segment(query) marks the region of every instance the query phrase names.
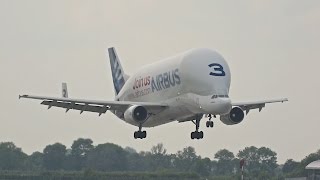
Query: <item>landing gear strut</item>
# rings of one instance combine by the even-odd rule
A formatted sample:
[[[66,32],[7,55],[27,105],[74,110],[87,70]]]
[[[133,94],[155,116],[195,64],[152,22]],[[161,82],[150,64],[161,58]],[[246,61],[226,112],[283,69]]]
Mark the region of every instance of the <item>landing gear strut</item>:
[[[200,114],[196,115],[196,117],[194,121],[192,121],[196,126],[196,131],[192,132],[191,135],[191,139],[202,139],[203,137],[203,131],[201,131],[199,132],[200,121],[202,118],[203,114]]]
[[[139,123],[139,130],[134,132],[134,138],[137,139],[137,138],[142,139],[146,138],[147,134],[146,131],[142,131],[142,127],[143,123],[145,123],[152,115],[153,114],[149,113],[146,119],[143,121]]]
[[[147,131],[141,131],[142,127],[142,123],[140,123],[139,126],[139,130],[134,132],[134,137],[135,139],[139,138],[142,139],[146,138],[147,133],[145,132]]]
[[[209,116],[208,114],[209,119],[206,123],[206,127],[211,127],[211,129],[214,125],[214,123],[212,120],[211,122],[212,116],[210,113]],[[213,115],[214,118],[217,118],[215,117],[217,116]]]

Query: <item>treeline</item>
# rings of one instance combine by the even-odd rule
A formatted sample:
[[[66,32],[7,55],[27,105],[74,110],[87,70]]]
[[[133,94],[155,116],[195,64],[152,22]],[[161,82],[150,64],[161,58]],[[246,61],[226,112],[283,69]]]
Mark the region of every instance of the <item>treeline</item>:
[[[320,150],[307,156],[300,162],[289,159],[282,165],[277,164],[277,153],[266,147],[247,147],[235,154],[226,149],[222,149],[215,153],[211,159],[197,155],[195,149],[190,146],[183,149],[174,154],[169,154],[161,143],[152,147],[150,151],[144,151],[138,152],[134,149],[130,147],[123,148],[115,144],[110,143],[100,144],[94,147],[92,139],[80,138],[74,141],[70,149],[60,143],[51,144],[46,146],[42,152],[35,152],[30,155],[26,154],[12,142],[4,142],[0,143],[0,178],[20,174],[42,178],[43,174],[53,176],[65,175],[75,174],[78,180],[90,174],[91,178],[96,176],[103,177],[137,177],[148,175],[149,179],[174,179],[196,179],[200,178],[213,179],[236,179],[240,178],[241,172],[239,165],[240,160],[245,159],[244,172],[245,176],[251,179],[281,179],[285,177],[290,177],[307,176],[305,166],[312,161],[320,159]]]

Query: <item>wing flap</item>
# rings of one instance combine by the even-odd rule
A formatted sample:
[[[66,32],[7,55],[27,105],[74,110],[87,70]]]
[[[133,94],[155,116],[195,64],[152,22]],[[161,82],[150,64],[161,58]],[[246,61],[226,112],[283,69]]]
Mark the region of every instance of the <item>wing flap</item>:
[[[266,104],[270,103],[274,103],[283,102],[281,103],[288,101],[288,99],[286,98],[282,98],[280,99],[266,100],[258,101],[244,102],[240,102],[232,103],[232,106],[237,106],[241,108],[245,111],[247,115],[251,109],[259,109],[259,112],[264,108]]]
[[[282,98],[280,99],[266,100],[258,101],[242,102],[240,102],[232,103],[233,106],[240,106],[245,105],[249,105],[264,104],[269,103],[284,102],[289,100],[286,98]]]
[[[70,109],[79,110],[80,110],[80,113],[85,112],[83,111],[94,112],[98,113],[101,115],[102,113],[106,113],[109,108],[108,106],[104,106],[92,105],[84,104],[74,103],[66,102],[48,101],[42,101],[41,104],[46,105],[48,105],[48,107],[58,107],[66,109],[66,112],[70,110]]]
[[[107,112],[107,110],[114,110],[123,112],[129,107],[133,105],[139,105],[143,106],[151,113],[156,114],[168,107],[168,105],[160,103],[139,102],[123,101],[108,101],[86,100],[81,99],[63,98],[50,97],[42,96],[22,95],[18,97],[21,98],[27,98],[31,99],[42,100],[41,104],[43,105],[47,105],[49,110],[52,107],[58,107],[66,109],[66,112],[72,109],[76,110],[80,110],[80,114],[81,113],[85,111],[99,113],[99,116],[100,115]]]

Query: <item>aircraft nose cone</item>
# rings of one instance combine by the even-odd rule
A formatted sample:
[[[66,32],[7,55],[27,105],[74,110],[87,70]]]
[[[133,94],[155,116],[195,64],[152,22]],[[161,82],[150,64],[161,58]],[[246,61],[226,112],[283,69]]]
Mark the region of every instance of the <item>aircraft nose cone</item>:
[[[219,98],[218,103],[219,109],[218,107],[219,111],[219,114],[228,114],[232,108],[231,101],[231,99],[229,98]]]
[[[221,115],[228,114],[232,107],[230,98],[222,97],[211,99],[211,96],[210,99],[207,98],[202,101],[201,106],[204,111],[209,114]]]

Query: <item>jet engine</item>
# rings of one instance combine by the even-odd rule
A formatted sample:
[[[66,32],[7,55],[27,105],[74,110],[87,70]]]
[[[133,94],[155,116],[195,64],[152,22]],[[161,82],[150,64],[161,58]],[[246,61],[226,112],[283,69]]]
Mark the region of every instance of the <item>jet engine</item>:
[[[228,125],[232,125],[240,123],[244,118],[244,114],[243,110],[239,107],[233,107],[229,113],[225,115],[221,115],[220,118],[220,119],[224,124]]]
[[[134,105],[130,107],[125,111],[124,116],[125,121],[130,122],[142,122],[146,120],[148,115],[148,113],[145,107],[136,105]]]

